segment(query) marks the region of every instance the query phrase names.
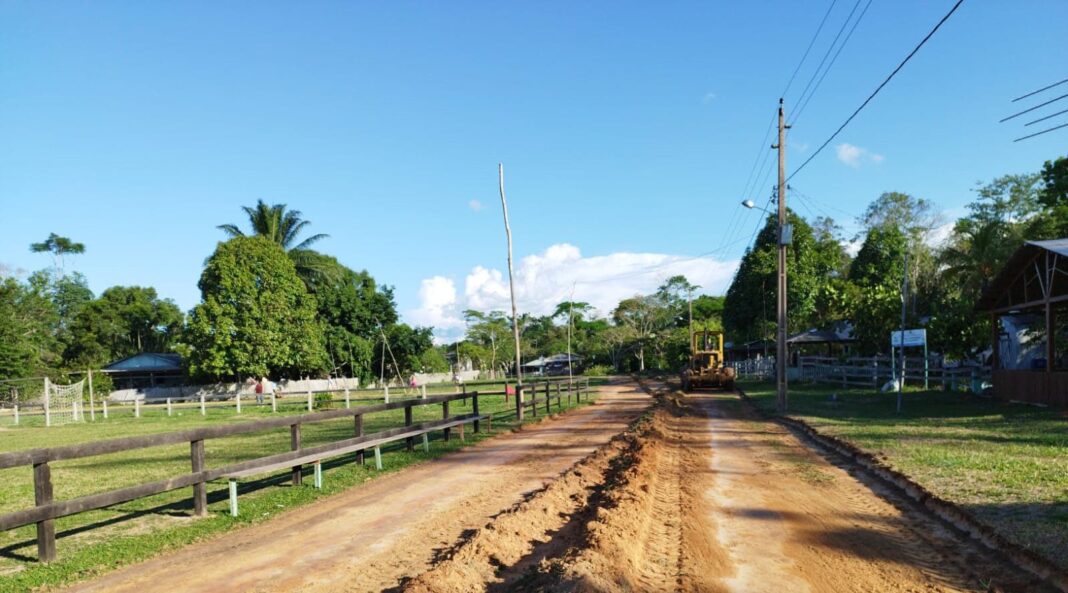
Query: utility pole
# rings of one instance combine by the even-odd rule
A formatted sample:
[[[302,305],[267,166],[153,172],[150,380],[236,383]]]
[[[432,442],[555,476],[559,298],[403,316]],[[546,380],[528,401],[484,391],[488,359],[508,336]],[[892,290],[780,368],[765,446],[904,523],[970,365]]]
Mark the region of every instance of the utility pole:
[[[787,223],[786,198],[785,151],[785,132],[789,127],[785,123],[783,99],[780,98],[778,114],[778,144],[771,147],[778,150],[778,248],[777,349],[776,371],[777,377],[777,411],[781,414],[787,411],[787,368],[788,362],[787,341],[787,247],[792,238],[792,230]]]
[[[516,371],[517,385],[517,402],[520,396],[518,388],[522,383],[520,341],[518,323],[516,298],[515,294],[512,255],[512,241],[504,185],[503,163],[499,163],[499,190],[502,204],[508,251],[507,256],[511,300]]]
[[[905,346],[904,334],[906,326],[906,317],[908,293],[908,243],[906,243],[904,254],[904,271],[902,281],[902,293],[901,295],[902,303],[900,333],[900,380],[897,397],[896,408],[897,412],[901,413],[902,407],[903,393],[905,385],[906,362],[905,357],[906,353]]]

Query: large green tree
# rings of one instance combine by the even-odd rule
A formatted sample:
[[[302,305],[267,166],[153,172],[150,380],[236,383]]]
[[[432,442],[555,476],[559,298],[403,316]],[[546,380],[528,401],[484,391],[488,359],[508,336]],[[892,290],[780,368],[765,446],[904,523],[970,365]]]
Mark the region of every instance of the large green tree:
[[[54,305],[48,295],[38,290],[32,285],[20,283],[13,278],[0,278],[0,379],[6,379],[39,376],[60,363],[55,353],[57,349],[54,331],[57,316]]]
[[[777,254],[778,238],[777,219],[770,215],[757,237],[754,246],[745,253],[726,296],[724,304],[723,323],[730,339],[738,343],[754,340],[771,338],[774,333],[777,296]],[[787,303],[788,325],[790,332],[803,331],[818,324],[821,320],[817,306],[818,298],[824,286],[833,278],[841,274],[843,259],[840,245],[827,245],[828,242],[838,243],[834,238],[826,235],[817,236],[812,227],[801,217],[790,210],[787,220],[793,227],[792,242],[787,251],[788,277]]]
[[[392,288],[379,286],[366,271],[354,271],[343,265],[334,257],[310,251],[306,258],[316,269],[333,270],[329,273],[313,275],[307,282],[308,289],[316,298],[319,319],[324,324],[325,346],[332,374],[360,377],[365,380],[375,377],[374,366],[375,344],[381,340],[379,328],[392,326],[398,319]]]
[[[312,223],[304,219],[301,211],[289,209],[286,204],[269,205],[259,199],[254,207],[241,207],[247,216],[251,231],[251,235],[263,237],[280,246],[292,260],[300,277],[306,281],[338,272],[337,268],[324,263],[311,249],[312,245],[329,236],[321,233],[301,239],[300,235]],[[229,223],[217,226],[231,237],[243,237],[247,234],[236,224]]]
[[[316,302],[296,273],[294,265],[280,245],[264,237],[236,237],[219,245],[208,261],[199,282],[203,301],[194,308],[189,318],[185,341],[189,348],[188,357],[191,371],[194,375],[211,378],[228,378],[267,375],[274,377],[320,376],[328,370],[322,327],[316,319]]]
[[[68,365],[80,367],[102,365],[119,358],[143,352],[167,352],[172,350],[183,327],[184,317],[181,311],[172,301],[159,298],[154,288],[133,286],[129,287],[117,286],[105,290],[98,298],[87,303],[80,308],[69,329],[70,339],[66,345],[64,357]]]

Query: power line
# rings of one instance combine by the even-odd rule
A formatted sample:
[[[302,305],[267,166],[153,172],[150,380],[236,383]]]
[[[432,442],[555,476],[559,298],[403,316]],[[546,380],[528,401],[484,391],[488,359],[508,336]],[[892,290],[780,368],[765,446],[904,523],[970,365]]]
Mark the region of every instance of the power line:
[[[743,198],[758,187],[752,185],[760,176],[759,171],[763,170],[768,154],[765,150],[776,120],[774,113],[761,142],[741,194]],[[826,23],[829,16],[838,0],[832,0],[822,19],[784,89],[780,96],[785,96],[807,58],[814,44]]]
[[[861,21],[872,4],[872,0],[869,0],[854,23],[825,70],[823,72],[815,86],[800,106],[795,112],[792,119],[791,126],[795,124],[821,85],[824,79],[836,62],[843,49],[848,43],[854,32]]]
[[[848,25],[860,4],[863,0],[856,0],[856,1],[851,11],[841,26],[838,32],[832,42],[828,47],[823,57],[803,90],[797,103],[800,103],[806,95],[833,51],[838,41]]]
[[[870,95],[845,121],[815,152],[790,174],[787,180],[791,179],[813,160],[869,103],[911,59],[955,12],[965,0],[958,0],[934,27]]]
[[[824,15],[817,29],[809,43],[802,57],[790,78],[784,90],[780,95],[785,97],[797,74],[807,58],[815,42],[823,28],[831,12],[836,4],[837,0],[833,0]]]
[[[1068,82],[1068,79],[1065,79],[1042,88],[1027,94],[1023,95],[1012,100],[1011,102],[1016,102],[1020,100],[1042,92],[1049,89],[1060,85]]]
[[[1015,118],[1026,113],[1030,112],[1055,102],[1068,97],[1068,94],[1065,94],[1030,108],[1007,117],[999,121],[998,123],[1002,123]]]
[[[1040,132],[1019,138],[1015,139],[1014,142],[1016,142],[1044,134],[1061,128],[1068,127],[1068,122],[1055,127],[1044,130]]]
[[[1025,127],[1041,121],[1043,121],[1065,113],[1068,113],[1068,109],[1037,119],[1032,121],[1025,124]]]

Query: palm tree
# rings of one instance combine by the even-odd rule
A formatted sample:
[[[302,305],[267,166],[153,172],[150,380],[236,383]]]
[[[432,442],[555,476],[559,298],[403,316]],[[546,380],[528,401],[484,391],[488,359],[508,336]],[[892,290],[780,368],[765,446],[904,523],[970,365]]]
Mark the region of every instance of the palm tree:
[[[319,233],[298,242],[299,233],[312,223],[303,219],[300,210],[287,210],[287,204],[276,204],[269,206],[259,199],[255,207],[241,207],[248,217],[253,235],[265,237],[281,246],[294,264],[298,275],[307,283],[314,278],[332,277],[336,271],[323,266],[322,260],[311,250],[309,246],[330,235]],[[247,236],[236,224],[224,224],[217,227],[232,237]]]

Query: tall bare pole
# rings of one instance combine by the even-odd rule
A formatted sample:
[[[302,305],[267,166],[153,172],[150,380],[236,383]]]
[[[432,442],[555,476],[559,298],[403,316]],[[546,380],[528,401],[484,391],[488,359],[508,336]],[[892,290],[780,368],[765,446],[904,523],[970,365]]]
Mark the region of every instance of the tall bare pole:
[[[507,242],[508,253],[507,257],[511,300],[516,372],[517,383],[522,384],[521,359],[520,342],[514,281],[512,250],[512,242],[504,184],[503,164],[499,162],[499,188],[502,205]]]
[[[777,411],[784,414],[787,410],[787,368],[788,362],[787,335],[787,243],[789,238],[786,232],[787,227],[785,157],[785,132],[788,127],[785,123],[783,99],[780,98],[778,114],[778,144],[771,147],[778,150],[778,248],[777,343],[776,371],[777,379]]]
[[[573,283],[569,298],[569,305],[568,328],[567,336],[568,344],[568,365],[569,387],[569,395],[570,393],[570,387],[573,383],[572,358],[571,344],[572,336],[573,314],[574,295],[575,283]]]

